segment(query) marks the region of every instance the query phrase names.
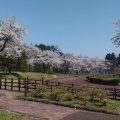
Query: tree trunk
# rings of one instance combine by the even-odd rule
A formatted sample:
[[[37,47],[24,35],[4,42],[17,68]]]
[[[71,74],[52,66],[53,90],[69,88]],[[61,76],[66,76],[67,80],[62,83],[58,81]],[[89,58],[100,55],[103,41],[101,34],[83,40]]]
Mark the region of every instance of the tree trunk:
[[[11,68],[7,68],[9,73],[10,74],[12,70]]]

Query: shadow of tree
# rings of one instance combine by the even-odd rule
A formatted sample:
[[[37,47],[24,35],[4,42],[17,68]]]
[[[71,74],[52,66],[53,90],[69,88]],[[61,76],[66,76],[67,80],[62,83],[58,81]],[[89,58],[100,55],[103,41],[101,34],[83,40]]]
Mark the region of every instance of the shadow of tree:
[[[13,76],[18,78],[22,78],[22,76],[20,74],[16,73],[0,73],[0,78],[4,78],[8,76]]]

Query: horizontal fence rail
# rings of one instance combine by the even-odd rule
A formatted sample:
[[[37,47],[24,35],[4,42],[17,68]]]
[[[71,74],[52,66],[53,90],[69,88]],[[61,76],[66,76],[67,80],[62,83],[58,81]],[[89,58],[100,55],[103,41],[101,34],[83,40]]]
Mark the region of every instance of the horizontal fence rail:
[[[73,90],[71,89],[75,86],[82,86],[80,85],[75,85],[72,83],[73,84],[68,84],[60,82],[55,82],[48,80],[44,80],[43,78],[39,79],[28,79],[30,78],[22,79],[12,79],[14,78],[8,79],[5,78],[3,79],[4,78],[0,79],[0,89],[14,90],[22,92],[24,92],[24,96],[27,96],[28,92],[34,91],[34,90],[39,88],[41,86],[45,86],[52,92],[53,87],[58,86],[67,86],[68,88],[68,90]],[[115,87],[113,88],[103,88],[109,91],[109,93],[108,97],[112,98],[110,99],[120,100],[120,89],[119,89]]]

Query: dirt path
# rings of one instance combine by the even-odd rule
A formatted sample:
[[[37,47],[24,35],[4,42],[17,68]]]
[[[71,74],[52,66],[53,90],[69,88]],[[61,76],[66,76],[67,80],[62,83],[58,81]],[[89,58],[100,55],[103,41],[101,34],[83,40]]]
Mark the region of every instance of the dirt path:
[[[81,76],[77,77],[69,76],[71,77],[62,77],[53,79],[50,81],[58,82],[62,82],[68,84],[72,84],[73,83],[75,85],[87,86],[88,85],[94,87],[99,87],[106,88],[104,87],[108,88],[106,87],[113,88],[115,87],[120,89],[120,85],[115,86],[113,85],[114,86],[110,85],[104,85],[96,84],[88,82],[85,76]]]
[[[77,110],[64,107],[58,106],[48,104],[44,104],[33,102],[25,101],[15,100],[16,96],[18,96],[22,95],[22,93],[14,92],[7,91],[3,90],[0,90],[0,93],[4,93],[5,95],[6,96],[1,96],[0,99],[0,108],[6,109],[8,110],[17,112],[22,113],[33,116],[40,118],[46,118],[46,120],[59,120],[64,117],[74,113],[79,111]]]

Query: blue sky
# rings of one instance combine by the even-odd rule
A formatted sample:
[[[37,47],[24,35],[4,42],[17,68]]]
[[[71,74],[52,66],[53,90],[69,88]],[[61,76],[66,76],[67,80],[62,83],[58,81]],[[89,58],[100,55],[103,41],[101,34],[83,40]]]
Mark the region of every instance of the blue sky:
[[[58,45],[62,52],[67,53],[72,53],[76,55],[80,55],[80,54],[89,56],[90,57],[95,57],[104,58],[106,54],[110,52],[110,53],[115,52],[117,56],[119,52],[120,54],[120,48],[116,48],[116,46],[112,43],[110,39],[114,36],[115,27],[112,23],[112,22],[117,21],[118,18],[120,18],[120,0],[0,0],[0,18],[4,19],[9,17],[16,16],[16,21],[21,23],[22,24],[27,27],[28,31],[28,36],[24,37],[24,42],[28,44],[32,43],[36,44],[57,45]]]

